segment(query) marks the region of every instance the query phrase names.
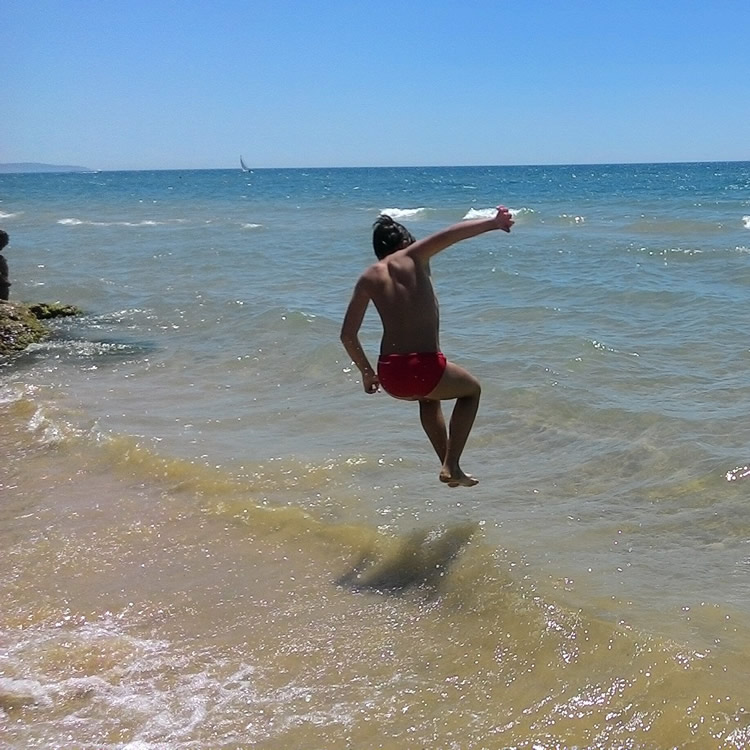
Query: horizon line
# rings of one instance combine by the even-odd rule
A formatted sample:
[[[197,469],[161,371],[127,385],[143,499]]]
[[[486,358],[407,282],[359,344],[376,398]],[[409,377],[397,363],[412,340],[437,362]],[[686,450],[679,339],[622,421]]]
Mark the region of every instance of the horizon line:
[[[384,165],[292,166],[264,166],[250,167],[250,172],[269,170],[301,170],[372,169],[435,169],[458,168],[516,168],[563,167],[628,166],[698,164],[750,163],[750,159],[720,159],[716,160],[636,161],[590,162],[511,163],[507,164],[446,164]],[[174,171],[242,171],[240,167],[163,167],[103,168],[94,168],[72,165],[61,165],[43,162],[30,162],[10,162],[0,163],[0,174],[43,173],[79,173]],[[40,167],[44,169],[25,169],[2,171],[4,167],[22,167]]]

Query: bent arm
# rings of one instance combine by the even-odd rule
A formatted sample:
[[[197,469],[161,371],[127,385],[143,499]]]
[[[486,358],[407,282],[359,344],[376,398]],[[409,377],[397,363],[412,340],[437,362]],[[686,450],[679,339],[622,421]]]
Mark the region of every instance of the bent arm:
[[[370,299],[369,295],[366,289],[366,284],[361,278],[356,285],[345,315],[341,330],[340,339],[346,351],[362,375],[364,390],[369,393],[374,393],[378,386],[377,377],[365,353],[358,336]]]
[[[483,233],[499,229],[509,233],[514,222],[509,210],[501,206],[497,210],[495,217],[462,221],[414,243],[407,248],[406,252],[422,261],[426,261],[434,255],[452,245]]]

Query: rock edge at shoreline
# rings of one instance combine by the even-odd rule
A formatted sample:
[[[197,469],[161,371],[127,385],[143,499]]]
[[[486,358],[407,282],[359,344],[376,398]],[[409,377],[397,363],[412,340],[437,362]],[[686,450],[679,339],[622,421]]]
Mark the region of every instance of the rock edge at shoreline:
[[[50,333],[49,328],[40,321],[52,318],[77,315],[83,312],[74,306],[60,303],[37,303],[29,304],[12,301],[0,301],[0,357],[5,357],[23,350],[31,344],[45,339]]]

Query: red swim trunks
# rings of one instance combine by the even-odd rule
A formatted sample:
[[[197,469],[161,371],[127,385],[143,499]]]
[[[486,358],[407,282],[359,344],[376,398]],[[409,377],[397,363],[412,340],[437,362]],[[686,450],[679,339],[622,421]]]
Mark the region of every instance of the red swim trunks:
[[[419,352],[417,353],[381,355],[378,360],[377,373],[381,385],[387,393],[397,398],[419,399],[430,393],[438,384],[446,367],[446,357],[440,352]]]

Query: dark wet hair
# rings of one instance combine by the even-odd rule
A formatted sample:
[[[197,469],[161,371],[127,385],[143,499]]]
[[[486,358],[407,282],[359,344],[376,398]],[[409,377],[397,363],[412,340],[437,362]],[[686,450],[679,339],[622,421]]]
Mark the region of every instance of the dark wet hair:
[[[414,243],[415,239],[411,233],[402,225],[392,219],[389,215],[381,214],[373,225],[373,246],[376,256],[381,260],[392,253]]]
[[[0,249],[2,249],[7,246],[9,242],[9,238],[8,234],[4,230],[0,230]]]

